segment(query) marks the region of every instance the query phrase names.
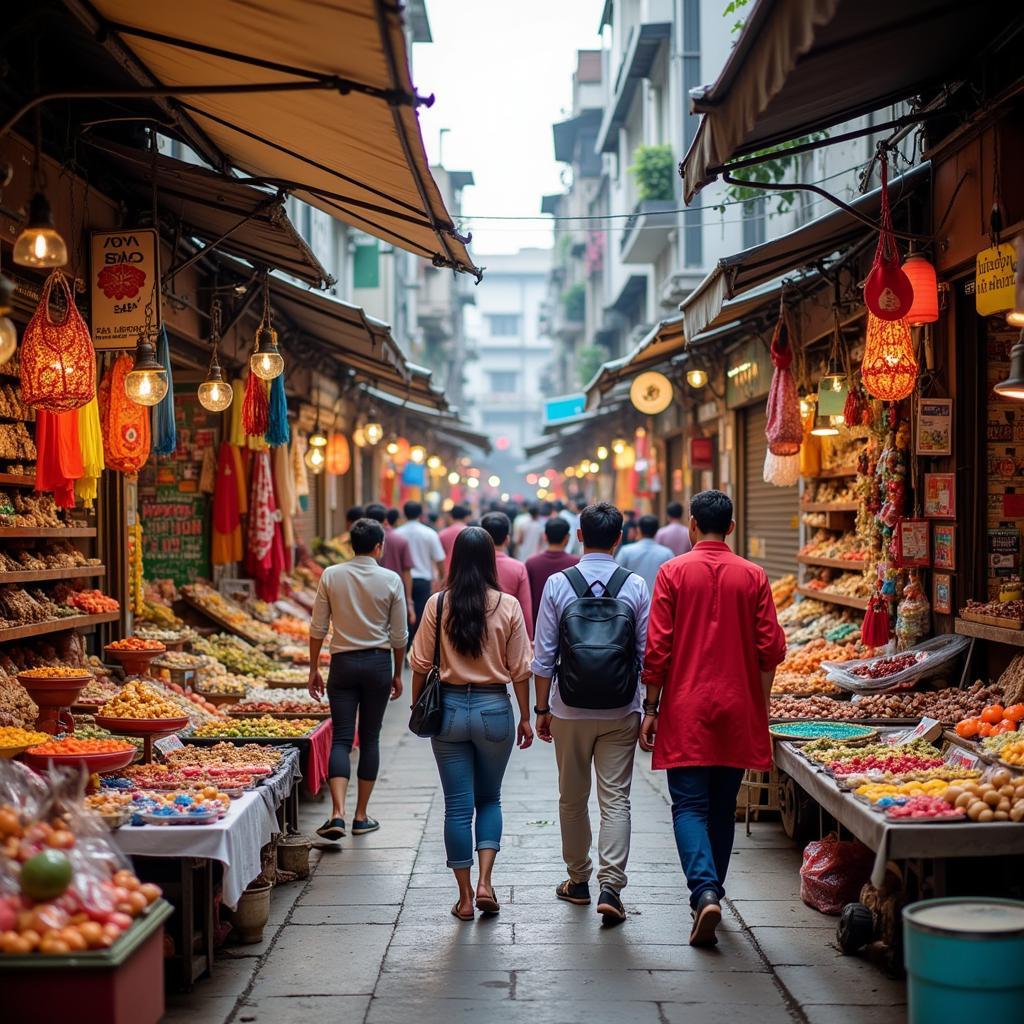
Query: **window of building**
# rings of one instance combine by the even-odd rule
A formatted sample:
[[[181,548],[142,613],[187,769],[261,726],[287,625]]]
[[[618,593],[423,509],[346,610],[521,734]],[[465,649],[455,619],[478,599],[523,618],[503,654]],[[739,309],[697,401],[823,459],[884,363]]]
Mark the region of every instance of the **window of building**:
[[[766,242],[766,218],[767,214],[766,203],[763,197],[743,203],[743,245],[745,249]]]
[[[518,387],[518,373],[515,371],[501,370],[501,371],[488,371],[491,394],[516,394]]]
[[[501,313],[503,314],[486,314],[490,336],[505,337],[517,335],[520,329],[520,314]]]

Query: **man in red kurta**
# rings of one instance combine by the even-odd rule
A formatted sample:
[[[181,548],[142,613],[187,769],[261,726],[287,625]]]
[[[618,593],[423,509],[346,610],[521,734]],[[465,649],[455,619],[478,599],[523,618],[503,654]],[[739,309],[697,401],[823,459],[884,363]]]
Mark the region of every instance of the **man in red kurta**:
[[[778,621],[767,575],[762,568],[733,553],[724,541],[734,528],[732,500],[720,491],[705,491],[691,499],[690,535],[694,550],[666,562],[658,571],[652,600],[643,675],[647,690],[640,741],[643,748],[654,751],[653,768],[667,770],[677,846],[690,893],[694,922],[689,942],[694,945],[714,945],[734,835],[736,800],[744,769],[769,770],[772,759],[768,722],[768,699],[776,668],[786,654],[786,640]]]

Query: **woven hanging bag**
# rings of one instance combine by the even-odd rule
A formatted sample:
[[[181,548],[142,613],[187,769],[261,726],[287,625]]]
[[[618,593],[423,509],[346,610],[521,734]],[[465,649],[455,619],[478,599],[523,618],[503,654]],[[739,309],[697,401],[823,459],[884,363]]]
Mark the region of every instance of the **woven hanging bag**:
[[[95,353],[88,328],[75,305],[72,292],[64,275],[60,270],[54,270],[44,284],[38,305],[24,332],[21,348],[21,378],[22,400],[29,406],[54,412],[72,411],[86,405],[96,395],[96,368]],[[51,319],[49,307],[52,290],[55,286],[63,292],[66,308],[63,319],[58,323]]]
[[[899,250],[893,231],[888,191],[888,161],[884,154],[880,159],[881,197],[879,238],[872,266],[865,283],[864,290],[865,306],[879,319],[887,321],[898,321],[907,315],[913,303],[913,286],[900,264]]]
[[[774,368],[767,404],[766,436],[769,452],[776,456],[798,456],[803,438],[803,432],[796,384],[790,368],[793,360],[793,354],[787,312],[780,306],[780,313],[775,328],[771,345],[771,356]]]

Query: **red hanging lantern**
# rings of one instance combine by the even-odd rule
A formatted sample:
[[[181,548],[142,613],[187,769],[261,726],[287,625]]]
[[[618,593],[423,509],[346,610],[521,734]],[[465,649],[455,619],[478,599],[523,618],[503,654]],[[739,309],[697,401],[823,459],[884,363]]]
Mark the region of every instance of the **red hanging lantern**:
[[[913,391],[917,380],[918,364],[914,353],[910,328],[905,320],[888,321],[880,319],[869,311],[867,321],[867,336],[861,374],[864,387],[869,395],[881,401],[897,401],[907,398]]]
[[[879,238],[872,266],[864,286],[865,306],[880,319],[896,321],[905,317],[913,302],[913,291],[911,283],[899,262],[899,252],[892,226],[888,189],[888,163],[884,151],[880,157],[880,174],[881,186]]]
[[[329,474],[342,476],[347,473],[351,465],[351,456],[348,441],[344,434],[334,432],[329,439],[326,454],[326,469]]]
[[[906,315],[907,322],[912,326],[919,326],[937,321],[939,313],[938,288],[935,268],[921,253],[910,253],[902,267],[913,288],[913,301]]]

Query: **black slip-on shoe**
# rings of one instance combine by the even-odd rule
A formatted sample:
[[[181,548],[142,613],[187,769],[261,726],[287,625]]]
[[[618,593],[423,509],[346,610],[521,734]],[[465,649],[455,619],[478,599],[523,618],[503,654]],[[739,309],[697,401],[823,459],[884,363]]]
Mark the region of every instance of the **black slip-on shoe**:
[[[322,838],[331,841],[337,841],[346,836],[346,826],[344,818],[333,818],[327,820],[321,827],[316,830],[316,834]]]
[[[567,879],[556,888],[555,894],[558,899],[580,906],[590,905],[591,897],[588,883],[575,883]]]
[[[711,890],[705,890],[701,895],[693,912],[694,921],[689,940],[690,945],[697,947],[709,947],[717,944],[716,930],[722,919],[722,912],[717,894]]]
[[[603,923],[607,925],[620,924],[626,920],[626,913],[622,901],[616,892],[608,888],[602,888],[596,910],[603,919]]]
[[[354,819],[351,831],[353,836],[358,836],[370,833],[380,829],[380,823],[374,819],[368,817],[362,820]]]

